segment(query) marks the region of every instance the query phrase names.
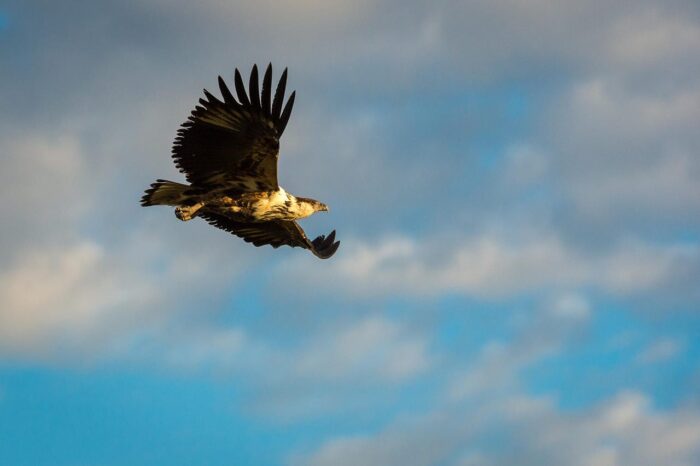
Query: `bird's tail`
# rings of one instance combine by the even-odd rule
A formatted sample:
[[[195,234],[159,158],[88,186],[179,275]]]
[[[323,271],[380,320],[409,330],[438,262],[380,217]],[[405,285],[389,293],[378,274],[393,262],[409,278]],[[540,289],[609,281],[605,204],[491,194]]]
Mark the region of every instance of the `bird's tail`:
[[[145,191],[145,193],[141,199],[141,206],[161,205],[178,206],[185,203],[189,198],[185,193],[189,186],[183,184],[165,180],[159,179]]]

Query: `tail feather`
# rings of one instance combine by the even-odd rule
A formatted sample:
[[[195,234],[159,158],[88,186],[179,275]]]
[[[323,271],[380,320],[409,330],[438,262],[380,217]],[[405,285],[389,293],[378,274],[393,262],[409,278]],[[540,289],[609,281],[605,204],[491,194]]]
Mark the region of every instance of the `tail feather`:
[[[185,203],[188,198],[184,193],[190,186],[166,180],[158,179],[145,192],[141,200],[141,206],[164,205],[177,206]]]

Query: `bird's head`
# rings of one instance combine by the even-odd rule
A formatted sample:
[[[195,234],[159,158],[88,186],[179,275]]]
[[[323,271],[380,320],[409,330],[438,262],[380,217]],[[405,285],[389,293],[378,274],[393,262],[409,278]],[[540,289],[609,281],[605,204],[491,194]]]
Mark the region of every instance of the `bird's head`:
[[[296,198],[300,206],[300,210],[302,210],[303,216],[308,216],[316,212],[322,211],[326,212],[330,210],[327,205],[319,201],[313,199],[305,198]]]

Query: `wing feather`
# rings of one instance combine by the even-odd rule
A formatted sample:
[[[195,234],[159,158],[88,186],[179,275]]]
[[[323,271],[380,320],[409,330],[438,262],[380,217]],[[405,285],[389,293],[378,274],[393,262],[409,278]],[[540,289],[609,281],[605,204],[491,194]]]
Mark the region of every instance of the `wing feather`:
[[[279,122],[280,122],[279,131],[283,132],[287,124],[291,114],[295,99],[296,91],[293,91],[280,117]]]
[[[225,103],[228,105],[237,105],[237,103],[226,84],[220,75],[218,79],[219,88]]]
[[[284,96],[286,87],[287,75],[287,68],[285,68],[280,78],[275,94],[272,106],[272,114],[273,118],[280,119],[281,112],[284,101]]]
[[[240,73],[238,69],[235,69],[235,74],[234,78],[235,86],[239,102],[244,106],[250,106],[250,102],[246,93],[245,85],[244,84]]]
[[[264,75],[261,96],[261,105],[263,114],[269,117],[271,116],[271,97],[272,75],[272,68],[271,63],[269,63]]]
[[[238,68],[234,73],[234,81],[238,102],[222,78],[217,78],[223,101],[204,89],[204,95],[187,120],[177,132],[172,151],[175,164],[185,174],[189,182],[196,185],[224,185],[235,191],[246,192],[278,189],[277,172],[277,160],[279,149],[279,140],[287,124],[294,101],[294,92],[280,115],[287,77],[286,69],[280,79],[273,102],[271,102],[272,74],[271,63],[266,70],[261,94],[259,87],[257,65],[251,70],[248,95]]]
[[[249,93],[248,93],[252,107],[258,109],[260,108],[260,94],[258,80],[258,70],[257,65],[253,65],[249,80]]]
[[[210,224],[218,228],[231,233],[256,246],[269,245],[275,248],[282,246],[301,247],[309,250],[318,257],[324,259],[330,258],[338,249],[340,242],[335,240],[335,229],[328,236],[320,235],[311,242],[296,221],[277,220],[268,222],[246,223],[233,220],[223,215],[206,212],[199,215]]]

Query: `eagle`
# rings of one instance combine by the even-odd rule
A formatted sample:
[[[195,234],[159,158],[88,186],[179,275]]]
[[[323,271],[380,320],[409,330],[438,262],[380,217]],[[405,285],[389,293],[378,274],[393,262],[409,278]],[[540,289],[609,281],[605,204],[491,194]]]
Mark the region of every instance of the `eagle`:
[[[287,79],[287,68],[282,74],[272,97],[272,67],[269,63],[262,80],[262,90],[260,90],[257,64],[252,67],[247,92],[240,72],[235,68],[234,79],[237,100],[219,75],[218,82],[223,102],[204,89],[204,96],[178,131],[172,150],[172,157],[177,168],[184,174],[188,184],[159,179],[146,190],[141,200],[141,206],[163,205],[174,206],[176,217],[184,222],[199,217],[216,227],[231,233],[256,246],[268,245],[277,248],[283,245],[308,249],[319,258],[328,259],[338,250],[340,242],[335,240],[335,230],[326,236],[321,235],[310,241],[296,220],[310,216],[316,212],[329,210],[327,205],[314,199],[295,196],[285,191],[278,183],[277,167],[280,139],[287,125],[294,103],[296,90],[284,104]]]

